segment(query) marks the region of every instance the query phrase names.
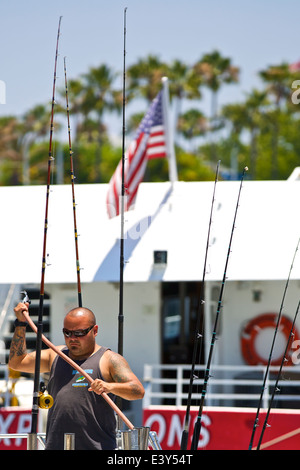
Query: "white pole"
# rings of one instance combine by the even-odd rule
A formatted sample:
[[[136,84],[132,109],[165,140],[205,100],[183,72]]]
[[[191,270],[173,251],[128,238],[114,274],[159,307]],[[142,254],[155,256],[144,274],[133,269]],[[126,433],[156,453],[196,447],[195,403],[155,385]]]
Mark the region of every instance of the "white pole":
[[[169,165],[169,178],[172,183],[179,180],[178,179],[176,160],[175,153],[173,142],[173,137],[171,132],[171,128],[169,118],[169,99],[168,80],[167,76],[162,78],[163,88],[163,112],[165,127],[167,154]]]

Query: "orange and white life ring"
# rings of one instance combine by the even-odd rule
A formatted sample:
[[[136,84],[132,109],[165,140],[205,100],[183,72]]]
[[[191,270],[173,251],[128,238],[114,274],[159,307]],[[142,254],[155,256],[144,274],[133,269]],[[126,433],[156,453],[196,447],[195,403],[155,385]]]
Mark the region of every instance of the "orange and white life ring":
[[[243,357],[247,364],[252,365],[266,365],[269,359],[263,358],[257,349],[257,339],[262,330],[267,328],[271,328],[275,331],[278,319],[278,314],[272,313],[266,313],[257,316],[250,320],[243,328],[241,334],[241,350]],[[288,340],[289,340],[293,323],[287,316],[281,315],[280,322],[279,321],[278,331],[285,336],[286,342],[281,357],[278,357],[271,360],[271,365],[281,365],[283,356]],[[291,338],[289,346],[287,350],[285,365],[292,365],[291,352],[292,341],[299,339],[299,335],[295,327]],[[269,352],[271,348],[271,342],[268,346]]]

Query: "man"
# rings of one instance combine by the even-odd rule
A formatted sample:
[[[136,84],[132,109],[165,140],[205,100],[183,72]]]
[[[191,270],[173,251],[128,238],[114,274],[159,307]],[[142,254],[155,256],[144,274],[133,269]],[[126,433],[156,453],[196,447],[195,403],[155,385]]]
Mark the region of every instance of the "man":
[[[64,433],[75,433],[75,450],[115,449],[116,445],[115,433],[116,421],[113,409],[101,396],[103,392],[129,400],[141,399],[144,394],[144,388],[123,357],[109,349],[96,344],[96,338],[98,331],[98,326],[93,312],[86,308],[75,308],[65,316],[63,332],[66,345],[58,347],[91,376],[94,380],[91,384],[63,359],[51,349],[43,349],[41,353],[40,368],[41,373],[51,372],[47,389],[55,402],[48,412],[46,438],[46,450],[56,450],[63,449]],[[29,304],[21,302],[14,309],[16,317],[14,334],[12,339],[8,366],[14,370],[33,374],[35,367],[35,352],[27,353],[25,333],[26,327],[26,319],[22,312],[28,312]]]

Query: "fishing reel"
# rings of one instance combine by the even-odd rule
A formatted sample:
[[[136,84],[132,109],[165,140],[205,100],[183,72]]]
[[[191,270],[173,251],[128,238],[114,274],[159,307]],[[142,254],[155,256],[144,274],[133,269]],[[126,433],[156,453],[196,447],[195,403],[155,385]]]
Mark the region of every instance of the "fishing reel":
[[[44,409],[48,409],[52,407],[54,401],[52,396],[48,394],[44,383],[42,381],[41,386],[41,391],[39,392],[38,399],[38,404],[39,408]]]
[[[54,402],[53,398],[47,391],[44,382],[41,382],[40,385],[41,390],[38,393],[38,404],[39,408],[44,409],[48,409],[52,407]],[[20,293],[24,295],[22,302],[23,300],[23,303],[28,302],[30,305],[31,301],[26,291],[23,291]]]
[[[39,408],[44,409],[48,409],[52,407],[53,405],[53,397],[47,393],[45,393],[39,392],[38,400],[38,404]]]

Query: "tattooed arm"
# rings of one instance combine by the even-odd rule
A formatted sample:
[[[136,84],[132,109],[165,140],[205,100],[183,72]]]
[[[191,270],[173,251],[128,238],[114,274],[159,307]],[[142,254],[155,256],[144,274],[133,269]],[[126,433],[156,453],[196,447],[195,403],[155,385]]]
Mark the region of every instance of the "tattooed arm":
[[[11,342],[9,360],[8,365],[11,369],[23,372],[33,373],[35,368],[35,352],[29,353],[27,352],[26,343],[26,335],[25,337],[26,330],[26,326],[16,326],[13,337]],[[41,372],[47,372],[50,370],[51,358],[52,358],[51,351],[46,349],[41,351],[41,357],[40,368]],[[26,320],[22,312],[25,310],[28,311],[29,303],[19,303],[14,309],[17,319],[21,322],[25,322]]]
[[[122,356],[112,351],[108,350],[103,356],[100,361],[101,367],[101,371],[105,381],[97,379],[91,384],[90,391],[93,391],[98,394],[105,392],[114,394],[128,400],[135,400],[143,398],[144,394],[144,387],[132,371],[128,363]]]

